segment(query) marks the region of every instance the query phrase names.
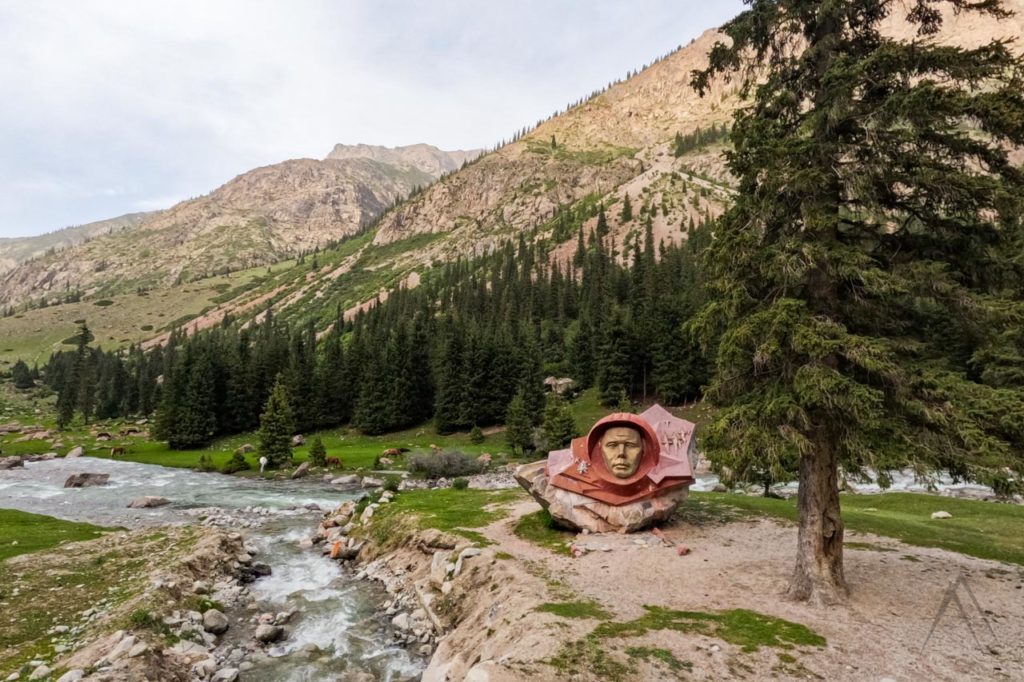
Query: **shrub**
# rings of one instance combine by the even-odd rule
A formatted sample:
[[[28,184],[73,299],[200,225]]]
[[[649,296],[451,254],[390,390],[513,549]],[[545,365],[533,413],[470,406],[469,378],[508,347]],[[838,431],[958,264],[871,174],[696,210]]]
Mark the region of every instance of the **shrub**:
[[[151,331],[155,328],[153,327],[155,326],[148,324],[140,326],[140,330],[146,332]]]
[[[113,301],[108,299],[104,299],[94,302],[94,305],[102,307],[105,307],[113,305]]]
[[[474,426],[470,432],[469,438],[472,443],[477,444],[484,443],[485,437],[482,431],[478,426]]]
[[[429,454],[425,453],[413,455],[410,459],[409,466],[410,471],[421,473],[428,479],[449,478],[477,473],[482,469],[475,459],[457,452],[439,452]]]
[[[457,490],[464,490],[468,488],[469,484],[469,480],[462,477],[460,477],[453,480],[452,487]]]
[[[383,484],[384,491],[385,490],[393,492],[398,492],[401,480],[399,476],[390,475],[385,478],[384,486]]]
[[[215,467],[210,457],[206,452],[200,455],[196,468],[200,471],[205,472],[215,471]]]
[[[221,472],[225,474],[233,474],[242,471],[247,471],[252,467],[243,454],[239,452],[235,452],[226,464],[222,467]]]
[[[317,435],[313,440],[310,446],[309,453],[309,460],[312,466],[319,467],[324,467],[326,464],[326,449],[322,442],[321,438]]]

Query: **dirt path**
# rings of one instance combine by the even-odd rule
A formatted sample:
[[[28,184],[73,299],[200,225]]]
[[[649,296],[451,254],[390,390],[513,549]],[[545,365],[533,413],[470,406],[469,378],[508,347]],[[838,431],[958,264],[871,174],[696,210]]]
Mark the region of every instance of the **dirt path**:
[[[609,644],[611,653],[625,661],[628,647],[668,649],[685,667],[685,679],[967,680],[971,679],[1024,680],[1024,568],[972,558],[942,550],[912,547],[888,538],[848,533],[847,541],[858,545],[846,551],[846,571],[852,592],[849,606],[822,610],[780,599],[792,564],[796,540],[796,527],[767,520],[691,518],[666,528],[664,534],[691,547],[693,553],[682,557],[649,534],[579,536],[576,543],[591,550],[578,559],[561,556],[516,536],[512,531],[519,517],[537,510],[532,500],[515,505],[511,517],[486,528],[486,535],[536,574],[548,576],[548,585],[560,583],[576,594],[570,600],[563,594],[537,595],[538,601],[593,601],[612,613],[616,622],[640,618],[648,604],[683,611],[717,612],[743,608],[804,625],[827,639],[826,647],[802,646],[789,651],[764,647],[755,652],[743,652],[736,645],[692,632],[657,630]],[[952,604],[938,624],[926,650],[921,650],[947,592],[962,573],[996,634],[994,639],[964,588],[958,592],[972,629]],[[552,629],[542,645],[533,640],[524,660],[537,661],[556,655],[579,636],[578,620]],[[628,679],[679,679],[680,670],[640,662]],[[593,679],[601,676],[577,669],[571,679]]]

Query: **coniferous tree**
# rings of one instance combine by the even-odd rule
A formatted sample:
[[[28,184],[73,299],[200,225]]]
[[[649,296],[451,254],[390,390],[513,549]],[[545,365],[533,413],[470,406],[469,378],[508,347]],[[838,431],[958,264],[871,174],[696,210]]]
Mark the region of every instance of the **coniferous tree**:
[[[515,452],[524,454],[533,449],[533,423],[526,404],[525,391],[521,388],[515,395],[509,405],[505,416],[506,438],[509,447]]]
[[[15,388],[22,389],[28,389],[35,386],[31,371],[25,362],[19,359],[12,367],[12,378]]]
[[[278,468],[290,464],[292,459],[291,446],[291,437],[294,431],[294,424],[291,412],[290,403],[284,379],[279,375],[271,391],[264,409],[260,417],[260,427],[258,432],[259,444],[257,451],[258,455],[267,457],[270,468]]]
[[[623,200],[620,216],[620,221],[623,223],[627,223],[633,221],[633,212],[630,198],[628,193],[626,193]]]
[[[547,447],[550,450],[566,447],[578,433],[571,407],[561,396],[551,392],[548,397],[545,409],[542,429]]]
[[[723,408],[705,435],[705,445],[716,462],[748,481],[799,460],[797,561],[787,592],[791,598],[825,604],[843,601],[847,595],[842,558],[844,527],[840,511],[839,476],[897,470],[911,464],[918,470],[938,469],[1009,491],[1024,478],[1024,394],[1020,386],[997,388],[978,381],[978,353],[994,346],[1019,310],[1019,254],[1024,178],[1007,153],[1024,145],[1023,63],[1000,41],[969,49],[941,46],[928,39],[942,26],[942,8],[1007,16],[1000,0],[920,0],[906,4],[885,0],[810,3],[799,0],[748,0],[753,7],[723,27],[732,44],[713,47],[708,69],[695,75],[693,84],[703,95],[715,75],[751,65],[743,87],[756,93],[752,105],[736,114],[729,167],[740,183],[735,204],[720,221],[705,259],[713,294],[695,324],[707,344],[717,344],[717,372],[709,393]],[[911,42],[888,38],[881,31],[881,22],[899,12],[919,29]],[[801,50],[778,49],[799,42]]]

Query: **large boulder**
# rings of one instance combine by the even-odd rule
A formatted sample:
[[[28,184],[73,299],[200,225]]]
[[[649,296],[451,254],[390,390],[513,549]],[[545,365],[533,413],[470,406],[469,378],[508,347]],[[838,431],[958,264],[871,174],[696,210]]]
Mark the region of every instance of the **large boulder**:
[[[159,507],[167,505],[171,503],[171,501],[165,498],[156,496],[146,496],[133,499],[127,506],[134,509]]]
[[[579,531],[585,530],[596,533],[613,532],[631,533],[641,530],[653,524],[668,520],[688,494],[688,488],[670,489],[655,497],[619,505],[614,505],[551,485],[545,470],[547,462],[542,461],[531,464],[523,465],[516,469],[515,478],[550,514],[556,524],[570,530]]]
[[[69,451],[65,456],[65,458],[76,458],[80,457],[84,455],[84,448],[81,446],[76,446]]]
[[[7,470],[19,467],[24,467],[24,459],[19,456],[9,456],[5,457],[0,457],[0,470]]]
[[[101,473],[79,473],[71,475],[65,482],[64,488],[76,488],[100,486],[108,485],[109,479],[109,474]]]
[[[309,470],[310,466],[310,462],[306,461],[301,464],[291,475],[291,479],[297,479],[306,476]]]

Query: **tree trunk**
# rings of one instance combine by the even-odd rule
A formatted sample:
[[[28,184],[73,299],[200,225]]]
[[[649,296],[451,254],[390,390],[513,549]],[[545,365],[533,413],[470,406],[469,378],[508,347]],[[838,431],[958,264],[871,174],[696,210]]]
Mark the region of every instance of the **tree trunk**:
[[[837,461],[831,443],[824,443],[816,452],[802,457],[799,474],[798,507],[799,526],[796,565],[786,593],[787,598],[823,606],[844,603],[848,596],[843,567],[843,524],[840,513]]]

